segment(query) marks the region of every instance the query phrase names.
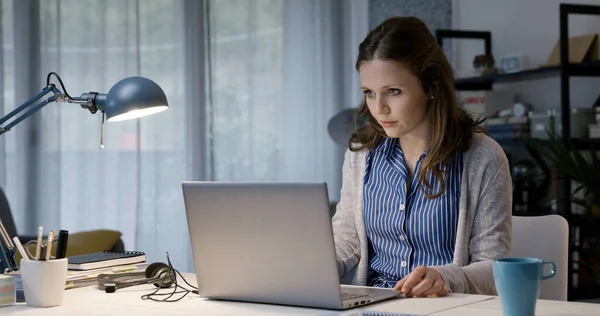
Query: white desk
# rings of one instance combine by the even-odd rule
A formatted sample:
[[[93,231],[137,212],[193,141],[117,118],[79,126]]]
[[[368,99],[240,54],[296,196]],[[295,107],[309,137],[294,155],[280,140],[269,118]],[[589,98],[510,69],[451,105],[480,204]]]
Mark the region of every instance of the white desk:
[[[551,316],[596,316],[600,315],[600,304],[589,303],[567,302],[544,300],[538,300],[536,308],[536,315]],[[478,316],[482,315],[489,316],[502,316],[500,300],[495,297],[492,299],[478,302],[471,304],[432,314],[436,316]]]
[[[501,315],[499,300],[493,296],[454,294],[441,298],[400,298],[366,306],[362,309],[357,309],[345,311],[336,311],[249,303],[217,301],[202,299],[191,293],[179,302],[156,302],[140,299],[141,295],[149,293],[155,289],[152,285],[144,285],[119,290],[115,293],[109,294],[94,287],[79,288],[65,291],[62,306],[52,308],[31,308],[22,303],[9,307],[0,308],[0,315],[42,315],[46,316],[61,315],[83,315],[87,316],[102,315],[117,315],[142,314],[146,316],[155,315],[165,315],[174,316],[195,314],[200,315],[315,315],[323,316],[350,315],[362,315],[361,311],[378,312],[371,315],[406,315],[412,314],[444,316],[463,315],[484,315],[488,316]],[[600,304],[546,301],[541,299],[538,304],[538,315],[600,315]],[[196,284],[194,274],[184,274],[190,284]],[[166,289],[162,292],[172,291],[172,289]]]

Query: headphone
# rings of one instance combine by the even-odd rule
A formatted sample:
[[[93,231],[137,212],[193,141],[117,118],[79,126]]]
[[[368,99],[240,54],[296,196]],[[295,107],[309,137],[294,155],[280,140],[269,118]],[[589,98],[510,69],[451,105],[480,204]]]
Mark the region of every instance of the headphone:
[[[173,269],[166,264],[161,262],[156,262],[149,265],[144,272],[135,272],[112,274],[99,274],[97,277],[98,284],[100,289],[104,289],[106,293],[113,293],[118,289],[134,286],[153,283],[158,288],[170,288],[175,282],[175,277]]]
[[[146,268],[144,272],[135,272],[111,274],[99,274],[97,277],[98,287],[108,293],[113,293],[118,289],[139,285],[148,284],[152,283],[157,288],[151,293],[142,295],[141,298],[145,300],[147,299],[160,302],[175,302],[181,300],[190,293],[199,294],[198,288],[192,285],[182,276],[180,272],[174,269],[167,251],[166,256],[168,264],[157,262],[151,264]],[[172,293],[158,293],[159,290],[174,286]],[[178,284],[177,275],[179,275],[187,287]],[[184,295],[171,299],[175,294],[182,294]],[[165,297],[163,298],[155,298],[157,297]],[[125,280],[118,280],[123,278]]]

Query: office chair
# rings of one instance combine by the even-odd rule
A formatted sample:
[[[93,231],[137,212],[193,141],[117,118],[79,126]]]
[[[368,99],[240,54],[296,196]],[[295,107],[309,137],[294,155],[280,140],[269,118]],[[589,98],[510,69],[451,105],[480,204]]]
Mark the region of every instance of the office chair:
[[[6,230],[10,237],[18,236],[20,241],[24,244],[29,241],[37,239],[37,235],[19,235],[17,231],[13,216],[11,210],[10,205],[3,189],[0,187],[0,218]],[[120,237],[117,242],[113,245],[111,249],[107,249],[105,250],[118,251],[124,251],[124,243]],[[79,249],[77,254],[84,253],[86,252],[86,249]],[[98,232],[98,230],[90,232]],[[85,232],[80,233],[85,235]]]
[[[556,265],[557,270],[555,277],[542,281],[542,286],[539,298],[542,299],[567,301],[568,279],[568,252],[569,228],[567,220],[559,215],[551,214],[553,215],[533,216],[513,216],[512,246],[511,257],[530,257],[553,261]]]

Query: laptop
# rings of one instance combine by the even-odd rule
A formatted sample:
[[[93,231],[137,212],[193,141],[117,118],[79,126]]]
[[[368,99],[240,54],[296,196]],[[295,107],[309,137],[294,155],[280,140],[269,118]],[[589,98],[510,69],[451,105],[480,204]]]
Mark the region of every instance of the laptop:
[[[199,295],[209,299],[275,304],[339,310],[357,307],[399,296],[399,292],[390,289],[360,286],[341,285],[338,272],[326,183],[215,182],[187,181],[182,183],[183,192]]]

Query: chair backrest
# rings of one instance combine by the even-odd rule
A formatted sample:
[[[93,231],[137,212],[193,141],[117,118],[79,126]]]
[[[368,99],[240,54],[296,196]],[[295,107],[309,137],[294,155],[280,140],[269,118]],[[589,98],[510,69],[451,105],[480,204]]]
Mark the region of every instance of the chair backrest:
[[[557,271],[554,277],[543,281],[539,298],[542,299],[566,301],[568,288],[568,255],[569,227],[567,222],[563,216],[554,215],[532,216],[513,216],[512,248],[511,257],[530,257],[553,261],[556,265]],[[547,274],[550,270],[546,266],[543,273]]]

